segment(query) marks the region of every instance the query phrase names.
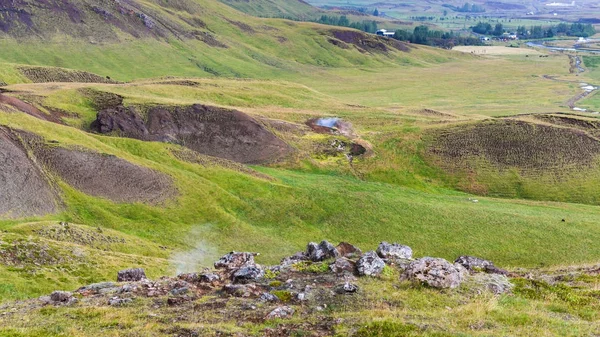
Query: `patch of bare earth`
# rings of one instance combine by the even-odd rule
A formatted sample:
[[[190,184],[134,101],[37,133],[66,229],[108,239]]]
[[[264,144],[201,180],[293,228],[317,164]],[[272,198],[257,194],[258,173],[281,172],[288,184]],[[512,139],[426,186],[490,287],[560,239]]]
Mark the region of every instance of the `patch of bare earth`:
[[[512,168],[516,168],[524,174],[534,174],[541,171],[558,173],[592,166],[600,153],[600,142],[584,132],[576,129],[557,127],[512,120],[493,120],[474,124],[454,126],[435,131],[430,134],[432,139],[427,149],[426,154],[443,168],[450,171],[461,170],[467,170],[478,160],[483,160],[500,170]]]
[[[381,53],[386,53],[392,49],[394,49],[405,52],[409,52],[412,46],[400,41],[375,35],[352,30],[333,30],[329,32],[335,39],[329,38],[328,41],[333,44],[343,49],[347,49],[348,45],[354,45],[360,52]]]
[[[293,152],[293,148],[269,131],[260,123],[251,117],[239,111],[203,105],[181,106],[158,106],[147,108],[144,119],[135,107],[125,107],[121,105],[116,107],[103,110],[98,113],[97,119],[91,126],[92,130],[104,134],[112,134],[149,141],[156,141],[180,144],[199,153],[243,163],[266,163],[276,161],[285,157]]]
[[[36,149],[36,155],[54,172],[70,185],[87,194],[108,199],[117,202],[141,202],[153,204],[159,204],[173,197],[176,193],[171,178],[166,175],[145,167],[139,166],[112,155],[57,147],[46,147]]]
[[[40,169],[28,156],[17,135],[8,128],[0,127],[0,218],[16,218],[54,213],[57,211],[59,202],[58,197]]]
[[[28,66],[26,67],[19,67],[20,72],[31,81],[35,83],[62,82],[93,83],[108,83],[112,84],[119,83],[110,79],[109,77],[103,77],[89,72],[66,69],[49,67],[34,67]]]

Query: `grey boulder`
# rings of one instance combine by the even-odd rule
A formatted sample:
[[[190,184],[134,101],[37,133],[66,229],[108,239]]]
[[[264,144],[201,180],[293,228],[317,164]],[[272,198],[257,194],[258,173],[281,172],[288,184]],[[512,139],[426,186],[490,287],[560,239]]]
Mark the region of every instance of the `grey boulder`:
[[[385,262],[379,257],[375,251],[369,251],[362,256],[356,263],[357,270],[359,275],[364,276],[375,276],[380,274],[383,270],[385,266]]]
[[[144,269],[140,268],[137,268],[133,269],[129,269],[123,270],[118,272],[117,281],[120,282],[135,282],[140,281],[144,279],[147,279]]]
[[[409,264],[403,274],[401,278],[427,285],[434,288],[458,288],[465,278],[467,273],[465,269],[459,265],[454,265],[444,259],[440,258],[425,257],[414,261]]]
[[[391,244],[385,241],[381,242],[377,249],[377,253],[381,258],[388,259],[411,259],[413,253],[411,248],[407,246],[396,243]]]
[[[318,262],[330,258],[334,258],[339,256],[339,254],[335,247],[330,243],[325,240],[318,244],[311,242],[307,245],[306,255],[308,259],[314,262]]]

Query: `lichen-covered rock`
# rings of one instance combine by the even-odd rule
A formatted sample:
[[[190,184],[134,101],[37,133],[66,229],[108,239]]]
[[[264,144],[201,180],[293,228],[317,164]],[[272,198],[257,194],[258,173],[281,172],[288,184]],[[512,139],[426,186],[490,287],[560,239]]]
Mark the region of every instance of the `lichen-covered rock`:
[[[279,319],[288,318],[292,316],[295,312],[296,311],[292,308],[288,306],[281,306],[276,308],[267,315],[266,318],[267,320],[272,319]]]
[[[473,289],[482,294],[484,291],[488,291],[498,295],[511,292],[511,291],[514,286],[510,281],[507,276],[500,274],[477,273],[470,276],[467,281],[468,285]]]
[[[128,298],[124,298],[114,297],[112,298],[110,298],[108,304],[111,306],[115,306],[117,307],[126,305],[132,302],[132,299]]]
[[[346,282],[346,283],[338,285],[334,287],[334,291],[338,294],[346,294],[355,293],[359,290],[358,286],[349,282]]]
[[[96,294],[103,294],[116,293],[119,289],[116,283],[110,282],[103,282],[99,283],[96,283],[85,286],[78,289],[77,292],[85,295]]]
[[[329,258],[334,258],[339,256],[339,254],[335,247],[330,243],[325,240],[318,244],[311,242],[307,245],[306,255],[310,261],[317,262],[322,261]]]
[[[50,295],[50,299],[52,302],[59,303],[68,303],[73,301],[74,299],[73,295],[71,292],[63,291],[55,291]]]
[[[508,275],[508,271],[499,268],[494,265],[491,261],[476,257],[464,255],[459,257],[455,261],[455,263],[458,263],[471,272],[484,272],[492,274]]]
[[[218,274],[210,273],[205,273],[200,275],[200,282],[205,283],[212,283],[217,282],[221,280],[221,278]]]
[[[260,296],[259,301],[264,302],[278,302],[279,300],[280,299],[276,296],[270,293],[266,293],[266,292]]]
[[[340,258],[338,258],[335,262],[330,265],[329,267],[331,271],[337,274],[354,274],[356,270],[356,266],[354,262],[344,257]]]
[[[120,282],[133,282],[140,281],[144,279],[147,279],[144,269],[140,268],[137,268],[133,269],[129,269],[123,270],[118,272],[117,281]]]
[[[385,241],[381,242],[377,249],[377,253],[381,258],[388,259],[412,259],[412,250],[410,247],[396,243],[391,244]]]
[[[461,284],[465,277],[466,271],[461,265],[454,265],[444,259],[440,258],[425,257],[414,261],[409,264],[403,274],[402,278],[428,285],[428,286],[436,288],[457,288]]]
[[[218,269],[225,269],[230,270],[242,268],[242,267],[255,265],[254,256],[258,254],[246,252],[230,252],[222,257],[214,263],[214,267]]]
[[[258,280],[258,279],[263,278],[265,274],[263,270],[257,266],[246,266],[248,267],[243,267],[234,272],[232,276],[233,283],[241,283],[243,284]]]
[[[361,256],[362,255],[362,251],[357,247],[349,243],[345,242],[341,242],[336,248],[336,249],[341,257],[352,258],[357,258]]]
[[[380,274],[383,270],[385,266],[385,262],[379,257],[375,251],[369,251],[362,256],[356,263],[357,270],[359,275],[364,276],[375,276]]]

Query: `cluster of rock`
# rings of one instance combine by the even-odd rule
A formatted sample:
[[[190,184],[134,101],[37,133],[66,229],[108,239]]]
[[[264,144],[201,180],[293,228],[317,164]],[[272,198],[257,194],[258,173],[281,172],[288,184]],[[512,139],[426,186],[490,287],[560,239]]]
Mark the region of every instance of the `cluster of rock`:
[[[359,287],[353,283],[357,277],[374,277],[384,273],[386,268],[400,269],[401,279],[419,283],[434,288],[456,288],[465,282],[470,282],[478,287],[498,294],[510,291],[512,286],[507,278],[508,272],[497,267],[490,261],[470,256],[461,256],[453,263],[441,258],[424,257],[414,260],[412,248],[401,244],[382,242],[376,250],[363,253],[359,248],[344,242],[336,246],[326,241],[308,244],[306,250],[283,259],[279,265],[264,267],[256,263],[254,258],[259,254],[244,252],[229,252],[213,264],[215,269],[202,272],[181,274],[174,278],[164,277],[153,281],[148,279],[143,269],[138,268],[120,271],[117,276],[117,283],[109,282],[93,284],[79,289],[74,293],[57,291],[42,299],[46,304],[69,305],[77,302],[77,298],[102,297],[110,307],[130,304],[137,296],[152,297],[168,296],[166,303],[170,306],[182,305],[210,293],[236,297],[251,300],[245,309],[256,310],[258,304],[278,304],[264,315],[265,319],[290,317],[294,314],[294,309],[283,303],[309,301],[313,299],[321,300],[341,295],[349,295],[359,292]],[[316,273],[306,268],[313,265],[328,267],[329,272]],[[327,304],[322,304],[315,310],[323,310]]]

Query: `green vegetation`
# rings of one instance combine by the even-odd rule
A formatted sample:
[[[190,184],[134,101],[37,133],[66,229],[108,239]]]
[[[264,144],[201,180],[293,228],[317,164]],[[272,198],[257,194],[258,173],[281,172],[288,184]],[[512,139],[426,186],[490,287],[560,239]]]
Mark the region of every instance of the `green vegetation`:
[[[592,115],[574,116],[564,102],[581,93],[579,82],[598,83],[598,57],[583,57],[588,72],[570,75],[568,55],[461,53],[385,39],[351,29],[247,16],[233,8],[255,15],[309,17],[314,9],[301,2],[260,2],[266,11],[253,13],[258,1],[235,1],[185,0],[174,2],[140,1],[140,11],[152,13],[155,27],[136,14],[121,28],[103,26],[87,8],[89,27],[62,18],[59,33],[39,33],[42,39],[6,31],[0,42],[0,79],[3,93],[0,102],[0,125],[40,135],[44,143],[114,156],[168,175],[178,195],[161,204],[119,203],[86,194],[57,177],[51,177],[62,204],[57,214],[0,220],[0,302],[43,296],[57,289],[73,290],[88,283],[113,280],[119,269],[143,266],[151,278],[201,269],[227,251],[257,251],[259,264],[277,263],[285,255],[304,249],[308,241],[348,241],[367,251],[383,240],[411,245],[416,256],[437,256],[452,260],[463,254],[481,256],[507,268],[535,268],[596,262],[600,257],[600,229],[599,121]],[[597,330],[597,278],[588,274],[556,284],[517,278],[514,295],[473,294],[469,289],[441,292],[400,282],[398,270],[386,266],[381,279],[360,279],[361,298],[348,296],[321,311],[303,308],[290,324],[321,322],[323,315],[334,320],[337,335],[377,336],[544,335],[585,335]],[[295,149],[293,154],[277,162],[248,166],[203,155],[184,157],[186,143],[148,142],[88,132],[104,102],[119,95],[124,106],[136,108],[144,119],[148,107],[163,106],[167,112],[178,106],[200,104],[230,108],[244,113]],[[160,335],[181,333],[162,330],[165,322],[180,322],[164,303],[141,299],[130,306],[109,309],[103,304],[96,307],[44,308],[18,312],[21,320],[0,318],[0,336]],[[249,331],[256,336],[278,324],[261,320],[241,327],[234,318],[219,316],[214,310],[229,309],[234,303],[204,311],[201,298],[192,302],[196,321],[181,322],[181,328],[230,333]],[[319,133],[306,124],[309,118],[339,117],[349,129],[341,133]],[[406,41],[437,39],[454,35],[422,26],[406,31]],[[330,261],[318,263],[300,262],[293,267],[317,279],[328,271]],[[34,6],[32,32],[49,27],[42,9]],[[23,104],[62,121],[63,125],[36,118]],[[294,303],[292,292],[277,288],[271,292],[284,302]],[[367,153],[351,157],[340,146],[361,145]],[[274,271],[265,274],[274,289],[285,285]],[[600,108],[596,94],[581,103]],[[186,256],[198,251],[203,253],[191,261]],[[348,15],[342,26],[358,21]],[[339,24],[342,16],[325,14]],[[507,23],[493,22],[504,31]]]

